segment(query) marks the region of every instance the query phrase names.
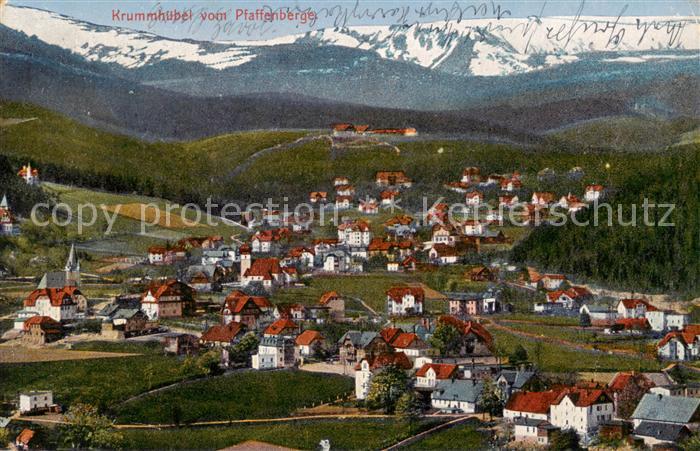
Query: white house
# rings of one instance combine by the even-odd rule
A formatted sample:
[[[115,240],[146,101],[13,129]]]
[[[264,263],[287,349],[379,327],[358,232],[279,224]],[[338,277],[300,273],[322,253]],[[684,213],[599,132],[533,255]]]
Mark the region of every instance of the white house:
[[[546,421],[538,419],[518,417],[513,421],[514,427],[514,441],[545,447],[550,443],[552,433],[561,429]]]
[[[484,235],[485,229],[485,224],[477,220],[467,220],[462,223],[463,229],[463,233],[468,236],[477,236]]]
[[[24,414],[49,408],[53,403],[53,396],[52,391],[31,391],[20,393],[19,398],[19,409],[21,414]]]
[[[390,364],[407,371],[411,370],[413,366],[407,356],[402,352],[393,352],[391,353],[384,353],[366,358],[362,359],[355,368],[355,394],[357,399],[365,399],[369,393],[373,376]]]
[[[664,338],[657,344],[657,351],[660,358],[671,360],[681,360],[681,361],[697,359],[700,354],[700,325],[694,324],[689,324],[682,331],[675,330],[668,332]]]
[[[260,341],[258,348],[258,353],[252,356],[252,368],[258,370],[284,368],[293,366],[295,362],[295,345],[293,340],[287,337],[279,336],[263,336]]]
[[[479,191],[474,190],[476,191],[471,191],[467,193],[466,192],[465,201],[466,205],[471,206],[478,206],[483,203],[483,194]]]
[[[647,312],[656,310],[658,309],[643,299],[621,299],[617,305],[618,318],[644,318]]]
[[[72,296],[63,288],[43,288],[32,291],[24,301],[24,310],[35,313],[41,316],[47,316],[58,322],[71,320],[76,318],[77,314],[77,305],[74,301]]]
[[[427,363],[422,365],[416,373],[416,387],[427,388],[432,388],[436,386],[438,381],[443,380],[448,380],[456,377],[458,373],[458,366],[453,364]]]
[[[457,252],[453,246],[448,245],[439,243],[435,243],[429,250],[428,255],[430,261],[442,265],[453,264],[457,263],[459,257]]]
[[[455,235],[451,226],[442,224],[435,224],[432,229],[432,236],[431,240],[433,244],[443,244],[453,246],[455,243]]]
[[[422,314],[425,295],[423,289],[418,287],[392,287],[387,292],[387,311],[389,315],[397,315]]]
[[[656,332],[664,332],[670,330],[680,330],[689,324],[689,315],[666,310],[651,310],[645,312],[645,316],[652,330]]]
[[[344,244],[348,246],[367,246],[371,243],[372,234],[368,223],[364,221],[360,220],[346,223],[344,223],[338,226],[338,241],[340,244]]]
[[[602,196],[604,189],[603,185],[594,184],[586,186],[584,196],[584,200],[587,202],[595,202],[599,200]]]
[[[550,408],[550,422],[563,430],[573,429],[578,433],[582,443],[587,444],[597,432],[600,424],[612,420],[614,413],[613,401],[603,390],[595,389],[569,388],[564,390]]]

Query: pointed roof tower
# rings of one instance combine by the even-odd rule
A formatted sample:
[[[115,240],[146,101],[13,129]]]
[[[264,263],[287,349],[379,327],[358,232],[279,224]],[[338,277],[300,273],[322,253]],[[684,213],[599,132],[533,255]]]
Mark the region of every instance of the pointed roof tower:
[[[5,210],[9,209],[9,205],[5,194],[4,193],[2,199],[0,202],[0,208],[5,209]]]
[[[75,248],[74,243],[72,243],[68,258],[66,263],[65,270],[67,272],[80,272],[80,265]]]

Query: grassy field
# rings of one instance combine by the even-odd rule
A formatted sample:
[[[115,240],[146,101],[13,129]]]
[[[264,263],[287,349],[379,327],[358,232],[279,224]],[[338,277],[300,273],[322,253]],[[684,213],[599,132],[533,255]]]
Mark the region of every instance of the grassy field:
[[[488,330],[494,337],[498,349],[506,355],[512,352],[518,345],[522,345],[528,352],[529,360],[538,365],[541,370],[552,372],[607,371],[657,371],[663,366],[658,362],[651,359],[642,359],[635,357],[626,357],[618,355],[612,355],[600,352],[578,350],[548,342],[526,338],[487,326]],[[540,360],[537,360],[536,343],[540,343]]]
[[[643,150],[659,149],[672,144],[677,140],[679,136],[697,126],[697,122],[685,119],[673,121],[667,121],[643,117],[620,117],[610,117],[577,125],[556,133],[554,136],[576,144],[582,147],[599,148],[611,148],[622,149],[635,148]]]
[[[363,300],[371,307],[380,313],[385,312],[386,308],[386,291],[392,286],[415,281],[410,276],[396,273],[381,273],[379,274],[369,274],[354,276],[319,276],[312,279],[309,286],[305,288],[280,290],[274,293],[271,299],[274,303],[285,302],[297,302],[307,305],[316,304],[323,293],[327,291],[336,291],[342,295],[359,298]]]
[[[260,441],[298,449],[313,450],[318,449],[319,442],[324,439],[330,440],[332,449],[356,450],[382,449],[411,435],[408,425],[403,422],[391,419],[352,419],[338,420],[329,420],[303,421],[273,424],[237,425],[215,428],[148,430],[124,430],[125,441],[124,448],[132,449],[219,449],[250,440]],[[425,429],[436,425],[440,422],[436,420],[424,420],[417,430]]]
[[[271,418],[287,416],[299,408],[333,400],[352,391],[354,384],[353,380],[347,377],[297,371],[278,371],[266,372],[249,371],[235,373],[221,377],[189,383],[176,388],[153,394],[121,405],[116,411],[119,423],[173,423],[173,409],[179,408],[182,423],[197,421],[226,420],[256,418]]]
[[[140,351],[142,355],[130,357],[52,362],[13,364],[0,364],[0,396],[4,399],[13,399],[18,391],[33,390],[53,390],[56,403],[67,405],[76,402],[84,402],[106,408],[129,397],[153,388],[175,382],[184,378],[199,374],[201,370],[193,366],[184,366],[178,358],[165,356],[152,346],[134,345],[129,348],[129,352]],[[103,345],[94,345],[91,350],[104,350]]]
[[[571,342],[591,345],[597,348],[608,350],[612,349],[629,350],[637,352],[641,349],[645,349],[650,345],[655,345],[659,340],[651,340],[640,337],[625,335],[606,335],[599,331],[587,330],[573,327],[559,326],[503,321],[503,324],[512,329],[530,333],[534,333],[546,337],[558,339],[563,339]]]
[[[478,450],[487,448],[486,439],[484,433],[477,430],[480,424],[478,420],[474,420],[466,423],[460,424],[439,432],[415,443],[403,449],[412,451],[453,449],[457,446],[459,449]]]

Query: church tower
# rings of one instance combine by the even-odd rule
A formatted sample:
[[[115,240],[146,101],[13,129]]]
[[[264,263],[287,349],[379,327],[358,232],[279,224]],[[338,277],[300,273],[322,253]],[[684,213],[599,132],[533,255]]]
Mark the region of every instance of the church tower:
[[[79,287],[81,278],[80,273],[80,263],[78,259],[74,244],[72,244],[66,264],[64,269],[65,273],[65,286],[75,286]]]

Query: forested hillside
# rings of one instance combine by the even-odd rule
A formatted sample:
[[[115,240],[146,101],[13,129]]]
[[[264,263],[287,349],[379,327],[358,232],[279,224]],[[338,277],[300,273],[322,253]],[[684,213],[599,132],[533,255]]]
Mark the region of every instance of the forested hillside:
[[[604,282],[614,286],[637,290],[664,290],[696,296],[700,291],[700,146],[694,145],[671,150],[665,160],[652,160],[636,174],[628,175],[607,201],[614,206],[612,226],[607,225],[610,217],[606,209],[599,210],[598,226],[579,227],[571,223],[561,227],[550,226],[538,228],[513,251],[517,261],[534,263],[549,270],[588,276],[591,280]],[[673,227],[644,226],[642,205],[646,197],[653,204],[675,204],[675,208],[668,221],[675,223]],[[626,225],[630,221],[635,203],[637,216],[637,226],[622,226],[618,220],[617,204],[622,205],[622,219]],[[649,220],[655,223],[659,221],[667,208],[650,209]],[[590,209],[578,213],[581,221],[594,220],[594,211]]]

